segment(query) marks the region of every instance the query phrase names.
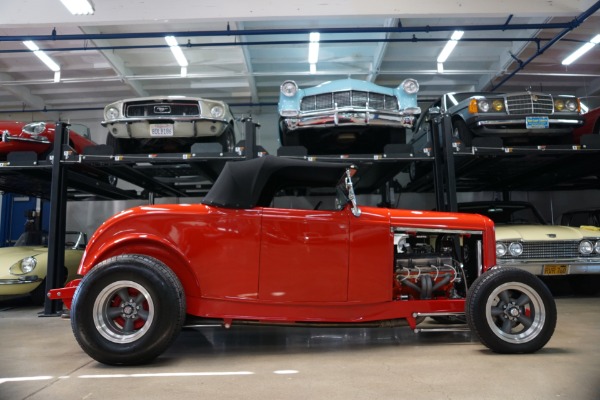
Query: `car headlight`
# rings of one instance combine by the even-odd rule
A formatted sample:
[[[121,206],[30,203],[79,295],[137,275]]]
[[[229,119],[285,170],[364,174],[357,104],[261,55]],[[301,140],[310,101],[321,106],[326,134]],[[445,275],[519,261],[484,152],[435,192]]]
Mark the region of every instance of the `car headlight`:
[[[496,255],[499,257],[506,255],[507,251],[507,247],[504,243],[500,242],[496,242]]]
[[[105,112],[105,119],[108,120],[113,120],[118,119],[119,115],[119,111],[118,109],[114,107],[109,107]]]
[[[492,107],[494,111],[499,112],[504,111],[504,103],[503,101],[499,99],[495,99],[492,103]]]
[[[216,105],[212,107],[210,111],[212,117],[215,118],[219,118],[223,117],[224,113],[224,109],[223,107],[219,105]]]
[[[484,112],[488,112],[490,108],[490,104],[488,100],[486,99],[480,99],[477,104],[480,111]]]
[[[289,81],[284,81],[280,87],[280,90],[283,95],[287,97],[294,97],[298,90],[298,86],[297,85],[294,81],[288,80]]]
[[[405,79],[401,84],[401,86],[406,93],[410,94],[414,94],[418,92],[419,90],[419,86],[418,82],[414,79]]]
[[[511,255],[516,257],[521,255],[523,252],[523,247],[521,243],[517,242],[513,242],[508,246],[508,250]]]
[[[579,247],[579,252],[582,254],[587,255],[592,253],[594,249],[594,246],[591,241],[587,240],[584,240],[580,242]]]
[[[25,125],[22,129],[23,131],[35,136],[36,136],[40,134],[46,130],[46,123],[44,122],[34,122],[36,123],[32,123]]]
[[[600,254],[600,241],[596,241],[594,245],[594,250],[596,253]]]
[[[578,105],[576,99],[567,99],[565,103],[565,105],[566,109],[572,112],[574,112],[578,109]]]
[[[35,257],[28,257],[19,261],[11,266],[9,270],[11,274],[18,275],[26,274],[32,272],[35,268],[37,264],[37,261]]]
[[[554,106],[557,111],[563,111],[565,107],[565,102],[561,99],[556,99],[554,102]]]

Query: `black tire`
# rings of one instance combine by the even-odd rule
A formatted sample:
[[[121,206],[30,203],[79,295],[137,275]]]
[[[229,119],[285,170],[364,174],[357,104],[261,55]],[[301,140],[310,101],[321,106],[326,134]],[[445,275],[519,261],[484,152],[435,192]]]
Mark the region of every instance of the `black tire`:
[[[473,135],[471,131],[470,131],[465,122],[461,119],[457,119],[453,121],[453,136],[459,139],[465,147],[472,147]]]
[[[478,336],[481,342],[493,352],[509,354],[516,353],[532,353],[542,348],[550,339],[555,329],[557,317],[556,306],[552,295],[544,283],[537,277],[525,271],[509,267],[493,268],[475,280],[467,295],[465,312],[470,329]]]
[[[78,343],[89,356],[102,363],[112,365],[136,365],[150,362],[166,350],[178,335],[185,320],[186,310],[183,288],[177,277],[166,265],[155,259],[140,255],[121,255],[106,260],[97,265],[83,278],[74,295],[71,317],[72,330]]]
[[[117,155],[126,154],[126,147],[124,143],[123,144],[123,139],[115,138],[112,134],[108,133],[107,132],[106,145],[113,147],[113,154]]]
[[[234,133],[232,125],[229,125],[218,138],[218,142],[223,146],[223,152],[234,152],[236,142]]]
[[[30,297],[32,304],[37,306],[44,305],[44,304],[46,297],[46,279],[44,278],[40,284],[32,291],[30,293]]]
[[[285,126],[284,118],[280,118],[279,123],[279,130],[280,140],[281,146],[300,146],[300,141],[299,136],[297,132],[290,132]]]

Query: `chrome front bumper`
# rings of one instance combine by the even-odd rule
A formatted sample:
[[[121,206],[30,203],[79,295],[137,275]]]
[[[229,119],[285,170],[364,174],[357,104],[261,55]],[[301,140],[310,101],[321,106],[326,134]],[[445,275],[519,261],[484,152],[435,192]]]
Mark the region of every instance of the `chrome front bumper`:
[[[575,275],[596,274],[600,274],[600,260],[592,262],[588,262],[563,260],[544,260],[522,261],[498,260],[498,266],[513,267],[527,271],[535,275],[543,276],[564,275]],[[566,266],[566,271],[562,273],[562,269]],[[561,271],[560,273],[550,273],[553,271]]]

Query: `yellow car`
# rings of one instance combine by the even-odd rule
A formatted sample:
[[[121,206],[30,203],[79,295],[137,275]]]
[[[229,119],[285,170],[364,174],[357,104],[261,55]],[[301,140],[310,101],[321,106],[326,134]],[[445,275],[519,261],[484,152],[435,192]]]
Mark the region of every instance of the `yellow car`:
[[[13,247],[0,248],[0,299],[17,295],[24,295],[29,294],[35,304],[43,304],[45,299],[46,285],[45,280],[47,273],[48,251],[48,233],[41,231],[30,231],[22,234]],[[76,273],[87,242],[87,235],[81,232],[67,232],[65,238],[65,254],[66,282],[78,277]]]

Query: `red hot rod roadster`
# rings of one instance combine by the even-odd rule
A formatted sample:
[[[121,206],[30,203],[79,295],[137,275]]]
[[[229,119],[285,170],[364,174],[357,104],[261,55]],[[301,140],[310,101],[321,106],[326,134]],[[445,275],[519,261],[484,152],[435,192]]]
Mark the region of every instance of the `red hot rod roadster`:
[[[528,353],[542,348],[552,336],[556,322],[556,307],[550,292],[537,277],[521,270],[496,267],[494,222],[481,215],[364,207],[357,204],[352,182],[355,169],[350,165],[266,156],[255,160],[228,162],[202,204],[151,205],[125,210],[106,221],[91,238],[77,273],[84,277],[49,293],[50,299],[61,299],[71,310],[72,330],[79,344],[91,357],[105,364],[138,364],[152,361],[169,346],[185,324],[216,320],[223,325],[261,323],[290,325],[393,326],[409,325],[413,330],[424,317],[450,318],[464,315],[471,329],[490,350],[502,353]],[[315,204],[289,207],[298,198],[290,193],[321,194]]]

